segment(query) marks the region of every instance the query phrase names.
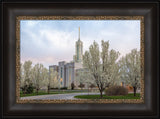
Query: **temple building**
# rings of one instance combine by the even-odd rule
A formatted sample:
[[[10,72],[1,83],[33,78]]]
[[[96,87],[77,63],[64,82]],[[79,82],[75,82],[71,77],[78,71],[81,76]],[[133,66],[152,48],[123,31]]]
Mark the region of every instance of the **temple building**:
[[[76,79],[76,71],[78,71],[78,69],[82,69],[83,67],[83,43],[80,39],[80,27],[79,29],[79,33],[78,42],[77,40],[75,46],[76,50],[74,51],[76,51],[74,56],[73,57],[73,61],[69,62],[68,63],[64,61],[61,61],[57,64],[59,65],[53,65],[49,66],[49,74],[51,73],[51,69],[52,69],[58,73],[57,80],[59,81],[60,85],[60,87],[66,87],[70,88],[71,86],[72,81],[76,86],[75,77]]]

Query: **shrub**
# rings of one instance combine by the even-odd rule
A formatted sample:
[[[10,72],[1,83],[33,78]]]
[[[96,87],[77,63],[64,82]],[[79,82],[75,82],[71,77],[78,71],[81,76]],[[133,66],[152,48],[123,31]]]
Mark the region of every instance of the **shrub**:
[[[32,84],[33,83],[29,84],[28,88],[27,89],[27,94],[29,94],[33,93],[34,88]]]
[[[26,84],[25,86],[21,87],[23,94],[26,94],[27,86]]]
[[[62,87],[59,89],[63,90],[67,90],[67,87]]]
[[[123,95],[127,95],[128,93],[128,89],[124,87],[120,86],[111,86],[113,87],[109,87],[109,88],[105,90],[105,94],[108,96],[112,96]]]
[[[133,87],[131,86],[128,87],[130,88],[128,89],[133,90]]]
[[[33,93],[34,88],[31,82],[29,85],[25,85],[24,87],[21,87],[23,94],[29,94]]]
[[[71,89],[74,90],[75,85],[74,84],[72,81],[71,85]]]
[[[51,90],[58,89],[60,88],[57,87],[55,88],[50,88]]]
[[[78,87],[80,87],[82,90],[85,86],[85,84],[81,83],[80,84]]]
[[[93,85],[95,84],[90,84],[90,86],[89,86],[91,89],[97,86]]]

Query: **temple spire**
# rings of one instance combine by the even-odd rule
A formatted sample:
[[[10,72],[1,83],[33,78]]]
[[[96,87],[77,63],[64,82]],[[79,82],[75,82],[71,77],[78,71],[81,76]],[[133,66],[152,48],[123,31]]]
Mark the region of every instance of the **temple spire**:
[[[74,58],[74,61],[80,63],[82,63],[83,57],[83,43],[80,39],[80,28],[79,26],[78,35],[78,40],[77,40],[75,45],[76,47]]]
[[[80,39],[80,26],[79,28],[79,41]]]

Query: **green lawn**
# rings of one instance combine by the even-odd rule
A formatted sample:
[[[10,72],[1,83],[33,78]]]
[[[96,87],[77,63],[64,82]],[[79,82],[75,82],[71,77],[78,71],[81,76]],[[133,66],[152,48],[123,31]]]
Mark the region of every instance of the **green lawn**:
[[[125,96],[109,96],[103,95],[103,99],[140,99],[140,95],[138,92],[135,97],[134,94],[129,94]],[[84,99],[100,99],[100,95],[77,95],[79,96],[75,96],[75,98]]]
[[[79,90],[58,90],[60,91],[56,90],[58,91],[50,91],[50,93],[48,94],[48,92],[44,91],[40,91],[39,90],[38,95],[42,95],[56,94],[60,94],[73,93],[78,93],[87,92],[87,90],[81,90],[83,91]],[[37,94],[35,90],[32,94],[26,94],[24,95],[21,90],[20,92],[20,97],[34,96],[37,96]]]

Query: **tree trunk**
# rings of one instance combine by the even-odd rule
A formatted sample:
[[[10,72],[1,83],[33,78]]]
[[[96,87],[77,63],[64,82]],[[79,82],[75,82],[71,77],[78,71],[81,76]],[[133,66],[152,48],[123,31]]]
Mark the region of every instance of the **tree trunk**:
[[[50,86],[48,86],[48,95],[50,92]]]
[[[133,87],[134,91],[134,96],[136,96],[136,87]]]
[[[88,89],[88,96],[89,94],[89,87]]]
[[[26,91],[23,92],[24,96],[25,96]]]
[[[103,97],[103,93],[102,95],[103,91],[101,89],[100,91],[100,97],[102,100]]]
[[[39,89],[36,90],[37,96],[38,94]]]
[[[50,93],[50,89],[48,87],[48,95]]]

